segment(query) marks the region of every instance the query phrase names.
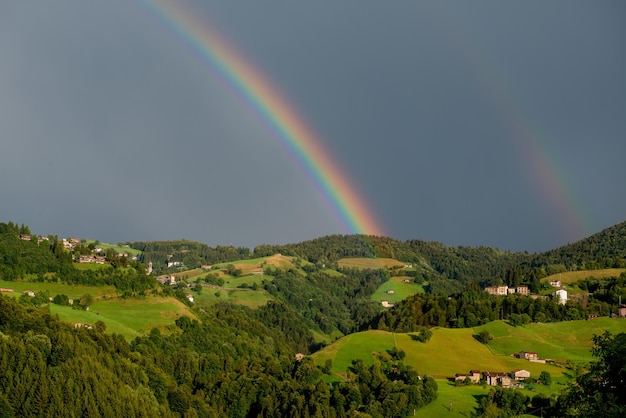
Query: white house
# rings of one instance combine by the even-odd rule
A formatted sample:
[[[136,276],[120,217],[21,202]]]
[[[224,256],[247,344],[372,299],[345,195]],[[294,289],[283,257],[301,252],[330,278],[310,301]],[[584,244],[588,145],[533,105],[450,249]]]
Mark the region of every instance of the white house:
[[[554,292],[554,296],[558,299],[558,303],[563,305],[567,303],[567,291],[562,289],[560,289]]]

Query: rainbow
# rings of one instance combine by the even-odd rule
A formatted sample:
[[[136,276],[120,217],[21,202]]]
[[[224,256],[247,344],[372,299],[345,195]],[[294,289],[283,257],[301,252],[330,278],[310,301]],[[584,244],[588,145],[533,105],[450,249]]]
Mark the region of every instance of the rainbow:
[[[328,152],[319,138],[276,87],[255,67],[204,21],[194,15],[177,1],[151,0],[141,0],[144,5],[182,40],[195,51],[203,62],[209,65],[272,130],[276,138],[304,173],[344,228],[344,232],[371,235],[384,235],[384,230],[365,202]]]
[[[441,26],[451,49],[468,71],[492,106],[499,113],[501,120],[508,126],[528,175],[542,199],[552,212],[556,223],[563,232],[563,237],[570,243],[591,235],[596,229],[584,206],[569,183],[567,173],[558,162],[558,157],[552,149],[548,138],[541,133],[540,126],[533,122],[533,116],[529,106],[524,106],[522,93],[514,91],[513,86],[498,69],[497,61],[481,53],[479,46],[474,43],[462,32],[460,22],[450,21],[450,16],[437,13],[427,8],[421,8],[420,12],[429,12],[430,18]]]

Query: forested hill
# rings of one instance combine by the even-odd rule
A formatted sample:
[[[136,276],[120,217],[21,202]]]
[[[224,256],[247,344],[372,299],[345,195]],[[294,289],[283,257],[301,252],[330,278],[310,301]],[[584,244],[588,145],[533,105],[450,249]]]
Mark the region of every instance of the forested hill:
[[[534,256],[532,262],[534,266],[550,265],[561,264],[565,266],[567,270],[626,267],[626,222],[622,222],[575,243],[570,244]]]
[[[248,248],[229,246],[210,247],[202,243],[184,240],[170,241],[137,242],[129,243],[130,247],[143,251],[139,259],[145,263],[152,262],[157,275],[167,270],[168,262],[174,266],[183,266],[187,268],[195,268],[205,264],[214,264],[267,256],[278,253],[291,256],[296,256],[320,266],[333,264],[345,257],[390,258],[419,266],[426,280],[436,279],[440,285],[444,279],[450,281],[444,288],[451,289],[463,283],[470,282],[482,287],[504,281],[516,280],[515,277],[524,276],[528,282],[552,273],[571,270],[626,266],[626,221],[578,242],[542,253],[510,252],[484,246],[477,247],[449,246],[436,242],[429,242],[417,239],[401,241],[386,237],[359,235],[332,235],[296,243],[278,245],[270,244],[259,245],[252,251]]]
[[[440,243],[418,240],[400,241],[384,237],[357,235],[332,235],[295,244],[281,245],[260,245],[255,248],[254,255],[263,256],[278,253],[300,257],[317,264],[332,264],[342,258],[348,257],[391,258],[423,268],[427,279],[434,279],[477,282],[481,285],[487,285],[505,276],[506,272],[524,263],[530,263],[531,257],[528,253],[505,252],[489,247],[462,247],[446,246]]]
[[[133,242],[128,244],[131,248],[142,251],[141,255],[139,259],[146,264],[152,262],[155,273],[159,274],[167,268],[169,262],[176,266],[183,266],[189,268],[194,268],[199,267],[204,264],[210,264],[228,262],[250,258],[250,250],[247,248],[238,248],[231,246],[218,246],[213,248],[203,243],[186,240],[173,240],[170,241]]]

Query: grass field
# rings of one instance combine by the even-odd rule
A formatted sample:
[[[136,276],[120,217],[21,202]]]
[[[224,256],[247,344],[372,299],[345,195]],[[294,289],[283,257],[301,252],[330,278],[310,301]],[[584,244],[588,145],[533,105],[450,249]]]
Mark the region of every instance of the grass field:
[[[415,416],[421,417],[462,416],[469,417],[478,405],[478,399],[488,394],[490,388],[484,388],[478,385],[461,386],[457,387],[452,383],[444,379],[437,379],[438,388],[437,397],[433,402],[426,406],[417,410]],[[452,411],[450,411],[450,405],[452,402]]]
[[[234,265],[236,269],[241,269],[243,275],[248,275],[255,271],[260,271],[267,267],[272,268],[278,268],[287,269],[291,268],[298,269],[294,263],[295,257],[285,256],[276,253],[275,255],[253,259],[235,261],[226,263],[214,264],[215,268],[223,269],[230,264]],[[305,260],[301,260],[301,264],[304,265],[313,264]],[[214,269],[212,272],[216,272]]]
[[[159,328],[163,330],[172,325],[177,318],[184,315],[194,317],[188,307],[173,297],[164,298],[156,296],[149,296],[142,298],[123,299],[119,298],[111,299],[97,299],[91,306],[89,311],[51,304],[50,309],[51,313],[58,315],[61,320],[75,323],[81,322],[93,325],[96,321],[101,320],[106,324],[107,332],[120,334],[129,340],[148,331],[152,328]]]
[[[422,286],[413,282],[413,278],[409,277],[400,276],[398,277],[393,277],[388,281],[382,284],[371,297],[371,300],[379,302],[383,300],[387,300],[391,303],[396,303],[407,298],[409,296],[419,293],[424,293],[424,290]],[[405,284],[405,280],[409,280],[409,282]],[[391,295],[389,291],[394,291]]]
[[[79,270],[99,270],[108,268],[112,268],[110,264],[84,263],[73,263],[74,268],[78,269]]]
[[[550,386],[534,385],[535,390],[519,389],[530,398],[539,393],[548,394],[557,393],[563,389],[570,379],[568,370],[554,365],[529,362],[508,355],[523,350],[536,351],[543,357],[541,350],[546,341],[551,343],[551,351],[545,350],[551,354],[564,354],[563,360],[591,359],[589,349],[592,343],[586,339],[598,330],[607,329],[613,332],[626,332],[626,320],[602,319],[598,322],[588,321],[565,322],[556,324],[536,324],[514,328],[500,320],[475,329],[460,329],[434,328],[432,338],[425,344],[413,339],[410,334],[397,334],[377,330],[347,335],[311,356],[317,364],[323,364],[328,358],[333,361],[333,372],[342,377],[354,358],[361,358],[367,364],[373,364],[378,353],[387,351],[395,346],[406,353],[404,363],[413,367],[421,374],[435,377],[439,386],[438,397],[433,403],[417,411],[417,416],[429,417],[446,416],[470,416],[478,404],[478,400],[489,393],[490,386],[474,385],[457,387],[445,379],[459,373],[466,373],[471,369],[506,372],[518,369],[530,370],[532,378],[537,378],[542,371],[550,372],[554,383]],[[473,334],[485,328],[496,337],[487,347],[473,338]],[[453,410],[449,410],[451,401]]]
[[[272,296],[264,290],[259,290],[255,291],[247,289],[239,289],[235,290],[221,289],[205,286],[201,294],[193,293],[195,301],[198,305],[215,303],[219,301],[225,301],[254,308],[264,306],[269,300],[273,300]],[[215,294],[219,292],[219,297]]]
[[[112,286],[97,286],[75,285],[68,285],[56,283],[47,283],[15,281],[4,281],[0,280],[0,287],[5,288],[13,289],[14,293],[2,293],[9,296],[18,297],[26,290],[30,290],[36,293],[43,291],[48,291],[51,298],[59,294],[65,294],[71,299],[76,299],[87,293],[97,298],[103,295],[113,296],[117,295],[116,289]]]
[[[474,329],[476,334],[484,329],[490,332],[495,337],[488,345],[497,354],[506,355],[524,350],[537,352],[540,358],[545,358],[578,362],[587,362],[592,359],[591,352],[592,343],[591,339],[594,334],[601,334],[606,330],[612,333],[626,332],[626,320],[622,319],[604,317],[587,321],[583,320],[541,324],[529,324],[522,327],[514,327],[502,321],[495,321]]]
[[[626,269],[616,269],[585,270],[579,271],[574,271],[555,274],[541,279],[541,282],[548,283],[553,280],[560,280],[562,284],[568,284],[577,282],[577,281],[592,277],[597,278],[602,278],[619,277]]]
[[[328,358],[334,362],[332,368],[335,373],[345,373],[353,359],[359,358],[363,360],[365,364],[374,364],[376,353],[385,351],[391,349],[394,345],[393,333],[375,330],[351,334],[340,339],[322,350],[315,353],[312,356],[317,364],[323,364]]]
[[[255,283],[261,285],[262,281],[265,280],[272,281],[274,277],[263,274],[251,274],[243,276],[236,277],[226,276],[224,278],[224,288],[236,288],[244,283],[250,286]]]
[[[100,242],[100,243],[96,245],[97,248],[101,248],[105,249],[105,250],[109,248],[113,249],[117,253],[126,253],[132,256],[136,256],[141,255],[142,251],[135,249],[131,248],[128,246],[120,246],[115,244],[105,243]],[[94,243],[96,242],[93,240],[86,240],[87,244]]]
[[[350,268],[373,269],[377,269],[393,267],[400,266],[404,266],[405,263],[389,258],[343,258],[338,261],[338,265],[342,268]]]
[[[547,324],[532,324],[522,327],[513,327],[501,321],[497,321],[474,329],[462,329],[434,328],[432,338],[425,344],[413,339],[410,334],[395,334],[383,331],[370,331],[349,335],[340,339],[312,356],[320,365],[327,359],[332,359],[334,372],[344,372],[354,358],[361,358],[367,363],[372,363],[375,359],[374,353],[388,350],[395,346],[406,353],[405,363],[414,367],[419,373],[440,377],[448,377],[474,369],[486,371],[510,371],[516,369],[525,369],[530,371],[532,376],[536,377],[544,370],[550,372],[553,377],[560,378],[567,369],[547,364],[535,363],[515,358],[511,354],[524,350],[537,352],[540,358],[554,359],[558,362],[587,362],[592,360],[590,349],[592,335],[608,330],[613,333],[626,332],[626,320],[603,318],[599,318],[591,321],[576,321]],[[495,337],[488,345],[483,345],[472,337],[483,329],[487,330]]]

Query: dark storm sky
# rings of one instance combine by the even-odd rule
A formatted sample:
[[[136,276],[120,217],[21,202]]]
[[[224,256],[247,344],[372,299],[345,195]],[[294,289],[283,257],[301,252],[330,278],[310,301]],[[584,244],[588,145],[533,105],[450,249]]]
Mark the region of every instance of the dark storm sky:
[[[492,246],[507,250],[541,251],[572,242],[626,219],[626,5],[621,1],[530,1],[513,3],[494,1],[187,1],[176,2],[217,31],[294,105],[294,111],[308,122],[391,238],[418,238],[453,245]],[[289,243],[345,231],[307,178],[264,123],[213,68],[143,2],[130,0],[33,2],[0,0],[0,220],[28,224],[35,233],[89,238],[112,242],[187,238],[215,245],[253,246],[262,243]]]

